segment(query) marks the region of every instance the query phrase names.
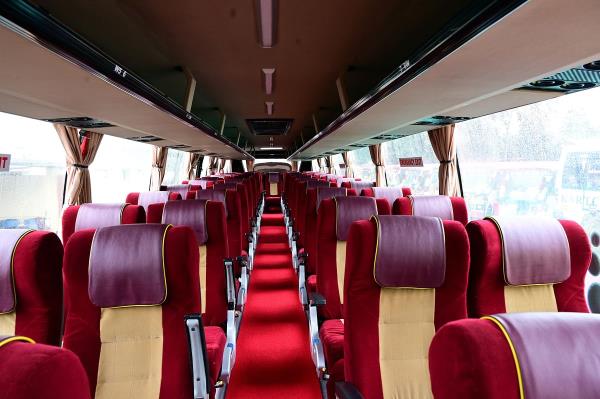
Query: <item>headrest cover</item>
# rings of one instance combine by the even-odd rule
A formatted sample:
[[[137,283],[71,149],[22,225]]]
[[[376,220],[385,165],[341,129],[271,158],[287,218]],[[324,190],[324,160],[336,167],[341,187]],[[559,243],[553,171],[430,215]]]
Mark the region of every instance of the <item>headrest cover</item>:
[[[209,180],[205,180],[199,179],[201,180],[194,179],[196,180],[191,180],[189,181],[189,185],[194,186],[199,186],[203,189],[205,190],[207,187]]]
[[[371,216],[379,214],[378,213],[375,199],[371,197],[333,197],[336,204],[336,233],[338,241],[347,241],[350,225],[354,222],[360,220],[370,220]]]
[[[541,217],[515,217],[513,218],[489,218],[498,228],[502,242],[502,251],[504,278],[507,285],[524,285],[561,283],[570,277],[571,265],[569,243],[562,225],[556,219]]]
[[[513,357],[520,373],[517,373],[521,397],[533,399],[542,398],[567,398],[590,399],[600,397],[600,386],[597,382],[597,371],[600,343],[600,316],[595,314],[560,312],[548,312],[540,313],[529,312],[523,313],[500,314],[485,318],[495,323],[502,331],[514,350]]]
[[[103,227],[118,225],[122,223],[122,214],[126,204],[99,204],[87,203],[81,205],[78,210],[75,225],[75,232],[80,230],[92,228],[97,229]]]
[[[328,174],[326,175],[326,179],[329,183],[329,181],[337,180],[338,178],[338,176],[334,174]]]
[[[170,201],[165,204],[162,216],[162,224],[170,224],[174,226],[188,226],[194,231],[198,245],[204,245],[208,240],[208,234],[206,220],[206,208],[207,200],[189,200],[185,201]]]
[[[442,195],[424,196],[409,196],[412,206],[413,216],[421,216],[438,217],[444,220],[454,220],[452,204],[450,198],[447,196]]]
[[[269,174],[269,182],[271,183],[275,183],[279,182],[279,173],[271,172]]]
[[[374,276],[378,286],[390,288],[439,288],[445,281],[446,260],[445,237],[443,223],[439,218],[431,217],[387,215],[373,217],[377,224],[377,244],[374,265]]]
[[[350,181],[351,187],[352,188],[356,189],[359,193],[363,189],[375,187],[373,182],[364,181],[360,180],[362,181],[351,180],[353,181]]]
[[[316,206],[316,211],[318,212],[319,207],[322,200],[340,196],[347,196],[347,188],[325,187],[317,187]],[[328,182],[323,182],[326,183]]]
[[[232,182],[224,182],[226,183],[216,184],[213,187],[214,190],[222,190],[220,191],[231,189],[235,190],[237,187],[238,183]]]
[[[222,202],[225,207],[225,215],[228,215],[227,211],[226,200],[226,190],[202,190],[196,192],[196,200],[208,200],[218,202]]]
[[[166,300],[167,294],[165,267],[165,238],[170,226],[158,224],[133,224],[107,227],[97,230],[93,239],[89,262],[89,272],[88,290],[90,299],[93,304],[101,308],[160,305]]]
[[[397,198],[403,197],[403,192],[401,187],[374,187],[372,188],[375,198],[382,198],[386,199],[391,207]]]
[[[177,185],[173,185],[167,186],[167,187],[166,191],[179,193],[183,199],[185,199],[190,187],[189,184],[181,184]]]
[[[354,180],[354,178],[341,178],[337,180],[337,186],[340,187],[341,187],[342,183],[345,182],[353,182]]]
[[[306,181],[307,185],[307,189],[309,189],[321,187],[329,187],[329,182],[326,181],[314,180],[311,179]]]
[[[204,176],[206,177],[201,177],[201,180],[212,181],[222,180],[223,178],[219,176]]]
[[[168,201],[169,195],[169,191],[150,191],[148,192],[140,192],[138,199],[138,205],[143,206],[146,212],[148,211],[148,205],[155,203],[164,203]]]
[[[16,249],[20,240],[34,230],[18,229],[0,229],[0,314],[9,313],[13,312],[16,308],[16,292],[14,278],[14,269],[13,265]]]

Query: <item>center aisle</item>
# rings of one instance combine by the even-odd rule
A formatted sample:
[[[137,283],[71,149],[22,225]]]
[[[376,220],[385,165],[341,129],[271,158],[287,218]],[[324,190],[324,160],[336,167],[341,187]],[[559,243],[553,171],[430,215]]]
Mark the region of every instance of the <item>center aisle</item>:
[[[242,322],[237,344],[237,358],[231,377],[226,399],[289,398],[317,399],[321,398],[319,385],[310,352],[308,329],[306,318],[298,297],[297,278],[292,266],[291,255],[281,214],[268,214],[264,213],[262,221],[261,229]]]

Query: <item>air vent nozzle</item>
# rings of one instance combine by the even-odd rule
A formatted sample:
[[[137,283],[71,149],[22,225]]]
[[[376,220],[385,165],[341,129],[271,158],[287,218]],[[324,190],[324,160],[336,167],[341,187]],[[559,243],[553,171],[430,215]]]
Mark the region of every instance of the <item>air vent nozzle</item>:
[[[89,117],[67,117],[65,118],[44,119],[44,121],[55,123],[63,124],[69,126],[82,129],[93,129],[109,127],[113,127],[114,125],[100,120]]]

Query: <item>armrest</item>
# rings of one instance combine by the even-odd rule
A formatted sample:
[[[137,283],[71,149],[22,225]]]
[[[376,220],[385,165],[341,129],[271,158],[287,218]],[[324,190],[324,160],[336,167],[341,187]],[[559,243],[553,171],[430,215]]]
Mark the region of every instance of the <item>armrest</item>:
[[[194,398],[209,398],[210,386],[210,380],[209,363],[206,348],[206,343],[202,321],[200,314],[191,314],[184,317],[187,332],[190,360],[192,367]]]
[[[321,294],[317,292],[312,292],[308,294],[309,298],[309,304],[312,306],[316,306],[325,305],[326,301],[325,297]]]
[[[335,384],[336,396],[340,399],[364,399],[363,395],[360,392],[353,384],[346,382],[338,382]]]

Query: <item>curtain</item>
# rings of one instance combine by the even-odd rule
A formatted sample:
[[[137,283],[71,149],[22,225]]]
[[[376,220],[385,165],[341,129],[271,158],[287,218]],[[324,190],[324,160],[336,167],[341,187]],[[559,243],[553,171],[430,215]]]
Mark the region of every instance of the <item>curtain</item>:
[[[345,171],[345,177],[349,178],[353,178],[354,176],[351,163],[350,155],[348,152],[345,152],[341,153],[345,166],[346,166]]]
[[[200,153],[191,153],[190,151],[187,166],[187,179],[190,180],[194,179],[196,177],[197,173],[196,171],[198,167],[199,164],[201,168],[201,162],[203,158]]]
[[[381,144],[369,145],[369,151],[371,159],[376,168],[376,180],[375,184],[378,188],[384,185],[386,181],[386,176],[383,158],[381,148]]]
[[[301,161],[293,160],[291,162],[291,171],[294,172],[298,172],[299,168],[299,162]]]
[[[456,149],[454,139],[454,124],[428,131],[428,134],[432,147],[437,158],[440,162],[439,170],[438,174],[439,178],[439,195],[459,196],[459,185],[456,161]]]
[[[224,173],[224,170],[226,159],[222,158],[221,157],[218,161],[218,173]]]
[[[195,172],[195,174],[194,178],[199,178],[202,176],[203,170],[204,156],[202,155],[200,155]]]
[[[250,172],[254,171],[254,160],[245,160],[246,165],[246,169],[249,173]]]
[[[168,147],[163,147],[153,146],[152,173],[151,171],[150,191],[156,191],[160,190],[161,185],[164,178],[166,165],[167,161],[168,151]]]
[[[92,202],[91,189],[91,182],[88,167],[93,161],[99,148],[103,135],[98,133],[90,132],[86,132],[80,144],[79,133],[76,128],[58,124],[53,124],[65,151],[67,168],[67,178],[65,190],[65,204],[70,205],[76,205]]]
[[[322,166],[322,159],[320,158],[316,158],[317,163],[319,168],[319,172],[322,172],[323,167]]]
[[[208,167],[207,175],[213,175],[217,173],[216,168],[217,170],[218,164],[218,158],[213,156],[210,156],[208,160],[208,164],[207,169]]]

